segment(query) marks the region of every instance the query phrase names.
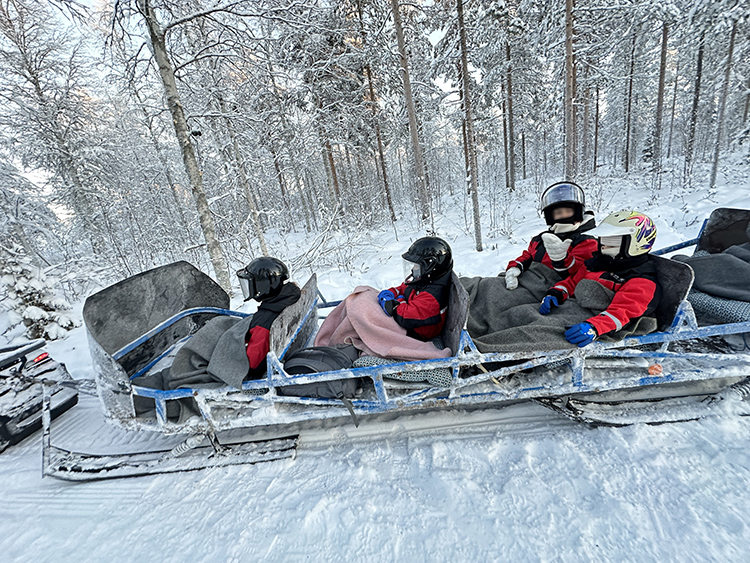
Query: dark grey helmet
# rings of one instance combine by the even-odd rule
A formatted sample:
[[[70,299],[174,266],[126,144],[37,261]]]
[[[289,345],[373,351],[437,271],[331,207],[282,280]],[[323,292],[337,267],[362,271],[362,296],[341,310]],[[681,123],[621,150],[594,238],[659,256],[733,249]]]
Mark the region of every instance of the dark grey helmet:
[[[278,258],[264,256],[255,259],[244,268],[237,271],[241,289],[245,301],[252,299],[259,301],[278,295],[285,281],[289,279],[289,271],[286,265]]]
[[[453,265],[451,248],[447,242],[438,237],[423,237],[414,242],[402,256],[404,260],[415,265],[411,270],[412,279],[409,281],[432,280],[440,277],[452,269]]]

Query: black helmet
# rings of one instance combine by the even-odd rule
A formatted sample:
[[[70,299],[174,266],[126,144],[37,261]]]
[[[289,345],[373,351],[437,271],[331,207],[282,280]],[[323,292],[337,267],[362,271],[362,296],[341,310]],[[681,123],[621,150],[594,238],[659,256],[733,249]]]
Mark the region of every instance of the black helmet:
[[[236,271],[245,302],[251,299],[261,301],[278,295],[285,281],[289,279],[289,271],[287,267],[280,259],[264,256],[255,259],[244,268]]]
[[[582,222],[585,209],[585,196],[581,187],[572,182],[558,182],[548,187],[543,193],[541,198],[540,207],[544,215],[546,223],[551,226],[555,223],[573,223]],[[574,213],[572,217],[565,219],[553,220],[553,211],[561,207],[569,207],[573,209]]]
[[[406,261],[405,268],[409,267],[411,279],[406,281],[433,280],[440,277],[452,269],[453,265],[451,248],[446,241],[437,237],[423,237],[414,242],[401,257]]]

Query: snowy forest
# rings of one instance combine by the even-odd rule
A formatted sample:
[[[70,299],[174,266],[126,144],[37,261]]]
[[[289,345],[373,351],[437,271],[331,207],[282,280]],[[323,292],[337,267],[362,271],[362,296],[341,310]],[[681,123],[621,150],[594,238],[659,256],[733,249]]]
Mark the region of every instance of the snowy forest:
[[[728,154],[750,160],[750,4],[745,0],[606,1],[494,0],[96,0],[4,0],[0,1],[0,305],[11,313],[0,332],[25,320],[31,335],[54,338],[77,322],[64,311],[94,288],[169,262],[188,260],[230,290],[235,270],[259,255],[279,255],[297,272],[324,267],[351,270],[371,231],[388,231],[406,242],[420,233],[440,233],[434,220],[447,212],[460,219],[452,224],[481,252],[486,239],[513,234],[520,199],[560,179],[575,180],[585,187],[636,175],[648,183],[653,203],[664,193],[707,192],[715,187]]]

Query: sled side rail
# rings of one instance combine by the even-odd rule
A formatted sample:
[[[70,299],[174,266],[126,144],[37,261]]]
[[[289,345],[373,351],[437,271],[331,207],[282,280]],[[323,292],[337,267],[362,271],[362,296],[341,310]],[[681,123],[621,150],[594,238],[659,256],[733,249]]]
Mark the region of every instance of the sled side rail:
[[[250,314],[231,310],[212,307],[199,307],[184,310],[164,321],[135,340],[126,345],[114,353],[112,356],[115,360],[118,360],[162,331],[180,320],[195,314],[206,313],[220,315],[227,315],[243,318],[251,315]]]
[[[679,250],[697,245],[699,244],[707,226],[709,219],[704,220],[697,236],[689,240],[650,252],[654,255],[660,256]]]
[[[679,243],[663,248],[651,252],[651,254],[658,256],[662,256],[669,253],[686,248],[696,245],[700,242],[700,236],[693,239]]]

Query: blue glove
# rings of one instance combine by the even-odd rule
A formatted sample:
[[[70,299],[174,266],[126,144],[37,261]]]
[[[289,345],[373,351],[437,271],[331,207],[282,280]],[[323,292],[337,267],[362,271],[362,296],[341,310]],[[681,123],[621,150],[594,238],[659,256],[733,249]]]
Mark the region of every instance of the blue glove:
[[[379,304],[386,314],[389,314],[385,308],[385,303],[391,300],[395,299],[395,295],[389,290],[382,290],[378,295],[378,300]]]
[[[554,307],[559,307],[559,303],[557,297],[549,295],[546,295],[542,301],[539,310],[540,314],[545,315],[549,314]]]
[[[569,343],[578,345],[578,347],[583,347],[593,342],[596,338],[598,336],[596,331],[592,325],[586,322],[582,322],[571,327],[565,332],[565,338]]]

